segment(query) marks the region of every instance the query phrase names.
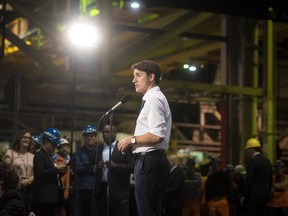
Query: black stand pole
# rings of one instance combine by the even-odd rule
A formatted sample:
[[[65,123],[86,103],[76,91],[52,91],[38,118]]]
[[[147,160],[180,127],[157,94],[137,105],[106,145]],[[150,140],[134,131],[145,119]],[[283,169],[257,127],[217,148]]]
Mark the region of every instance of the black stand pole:
[[[113,111],[111,111],[110,114],[109,118],[110,120],[110,126],[109,130],[110,128],[109,137],[109,153],[108,170],[108,177],[107,194],[107,214],[105,215],[110,216],[110,205],[111,207],[110,192],[111,176],[110,170],[111,168],[111,164],[112,158],[111,160],[112,150],[112,133],[113,129],[112,131],[113,123]]]
[[[70,57],[69,62],[71,72],[72,70],[71,95],[71,105],[70,116],[71,114],[70,121],[70,146],[69,144],[70,150],[70,184],[69,191],[70,201],[69,206],[70,204],[70,210],[71,214],[76,214],[73,212],[77,212],[76,205],[78,202],[78,197],[77,180],[75,174],[74,148],[73,143],[74,145],[74,122],[75,104],[76,84],[76,69],[77,71],[76,64],[76,57],[73,53]]]

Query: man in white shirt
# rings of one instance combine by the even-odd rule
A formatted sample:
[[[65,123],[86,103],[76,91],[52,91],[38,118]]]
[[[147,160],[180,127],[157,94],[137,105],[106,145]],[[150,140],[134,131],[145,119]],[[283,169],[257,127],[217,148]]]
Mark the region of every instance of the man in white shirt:
[[[156,216],[161,215],[162,196],[169,176],[169,163],[166,156],[166,150],[168,149],[172,122],[172,117],[168,102],[165,96],[161,91],[158,85],[161,78],[161,69],[157,63],[149,60],[145,60],[131,66],[133,73],[133,82],[136,92],[144,94],[142,101],[145,101],[137,119],[134,136],[130,136],[123,139],[119,142],[118,147],[121,152],[126,152],[132,149],[134,155],[135,161],[134,178],[135,176],[135,194],[138,212],[138,216]]]

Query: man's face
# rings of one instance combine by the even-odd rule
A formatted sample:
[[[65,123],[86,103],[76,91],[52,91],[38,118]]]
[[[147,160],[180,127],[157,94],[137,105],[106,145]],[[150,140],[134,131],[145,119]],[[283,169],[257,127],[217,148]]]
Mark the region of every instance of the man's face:
[[[110,140],[110,126],[108,125],[104,127],[102,132],[103,136],[103,140],[104,140],[106,144],[109,144]],[[111,142],[113,143],[115,141],[116,137],[116,133],[115,128],[112,127]]]
[[[154,74],[147,75],[147,73],[143,71],[141,71],[137,69],[135,69],[133,73],[133,78],[132,82],[133,82],[135,87],[135,91],[138,93],[142,93],[144,94],[152,87],[152,83],[154,83]]]
[[[32,140],[31,139],[30,147],[29,145],[29,150],[31,153],[35,153],[40,147],[40,145],[39,144]]]
[[[253,148],[249,148],[245,150],[246,152],[246,154],[248,158],[252,158],[252,157],[254,153],[254,149]]]
[[[85,133],[84,138],[85,144],[91,147],[92,146],[96,144],[96,134],[90,133],[86,134]]]
[[[63,144],[58,147],[58,151],[60,155],[67,156],[68,155],[68,151],[69,145],[67,144]]]
[[[51,156],[53,156],[53,154],[54,154],[57,147],[57,144],[51,141],[48,141],[47,146],[46,144],[46,149],[47,153]]]

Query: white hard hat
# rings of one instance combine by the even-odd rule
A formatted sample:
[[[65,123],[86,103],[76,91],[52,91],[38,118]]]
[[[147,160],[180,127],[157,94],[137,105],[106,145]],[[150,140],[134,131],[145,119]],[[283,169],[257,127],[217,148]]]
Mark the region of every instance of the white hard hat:
[[[63,138],[61,138],[60,141],[60,145],[64,145],[65,144],[69,145],[69,141],[67,139]]]

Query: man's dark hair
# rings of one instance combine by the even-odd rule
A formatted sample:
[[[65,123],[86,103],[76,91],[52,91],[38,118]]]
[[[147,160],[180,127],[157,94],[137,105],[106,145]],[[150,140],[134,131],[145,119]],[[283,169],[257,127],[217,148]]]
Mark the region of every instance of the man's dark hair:
[[[147,73],[147,75],[149,75],[153,73],[155,76],[155,83],[158,85],[160,81],[162,72],[161,71],[160,67],[156,62],[149,60],[143,60],[143,61],[133,64],[131,67],[132,70],[137,69],[141,71],[143,71]]]

